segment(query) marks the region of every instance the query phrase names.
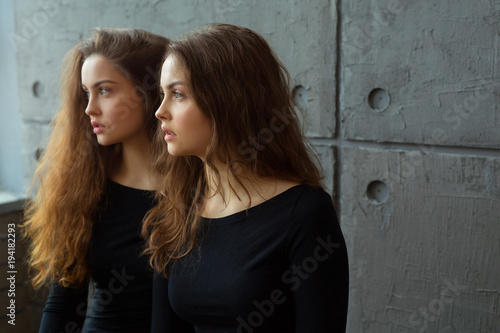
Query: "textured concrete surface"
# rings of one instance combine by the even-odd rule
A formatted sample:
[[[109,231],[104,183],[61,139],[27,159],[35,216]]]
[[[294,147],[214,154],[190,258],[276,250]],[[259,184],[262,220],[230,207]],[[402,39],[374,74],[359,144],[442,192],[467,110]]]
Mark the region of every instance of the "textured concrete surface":
[[[22,132],[20,131],[21,125],[21,118],[19,112],[19,108],[17,91],[16,62],[16,55],[13,49],[8,46],[8,33],[14,33],[15,26],[14,22],[15,18],[13,0],[4,0],[0,2],[0,46],[0,71],[2,78],[0,81],[0,110],[2,118],[0,126],[0,191],[7,191],[20,196],[24,195],[25,190],[23,187],[24,182],[22,168],[19,167],[21,158],[21,144]],[[0,204],[4,199],[0,194]]]
[[[411,2],[395,0],[376,1],[363,0],[359,1],[342,1],[342,69],[341,120],[344,138],[363,141],[420,143],[440,145],[486,147],[500,148],[499,69],[498,65],[500,4],[490,1],[417,1]],[[372,108],[369,103],[370,93],[377,88],[385,90],[390,100],[384,108]]]
[[[336,168],[335,170],[336,162],[336,150],[335,146],[331,145],[314,145],[313,147],[315,151],[321,165],[322,169],[323,182],[328,191],[334,196],[336,195],[335,188],[335,176]]]
[[[500,327],[499,292],[500,279],[497,269],[500,265],[499,247],[500,241],[500,207],[497,202],[500,197],[500,159],[491,157],[465,156],[460,154],[428,153],[416,150],[385,150],[353,147],[342,149],[343,161],[341,183],[341,218],[351,255],[351,295],[350,332],[397,332],[419,330],[428,326],[428,332],[437,332],[446,327],[453,327],[452,332],[493,332]]]
[[[340,82],[339,104],[341,153],[340,190],[341,219],[349,245],[351,262],[351,290],[349,322],[349,332],[500,332],[499,274],[500,258],[500,124],[499,96],[500,78],[498,59],[500,32],[500,3],[491,1],[361,1],[341,1]]]
[[[23,150],[26,180],[35,161],[35,154],[50,131],[48,123],[55,112],[58,100],[57,83],[60,63],[64,54],[96,26],[137,27],[172,37],[201,24],[216,21],[248,26],[265,36],[291,73],[296,100],[309,136],[323,165],[326,186],[334,196],[349,249],[351,268],[351,289],[348,332],[500,332],[499,260],[500,256],[500,145],[499,74],[500,2],[491,0],[466,1],[340,0],[287,1],[203,0],[128,0],[118,1],[20,0],[15,2],[16,32],[9,40],[17,45],[19,102],[23,121]]]

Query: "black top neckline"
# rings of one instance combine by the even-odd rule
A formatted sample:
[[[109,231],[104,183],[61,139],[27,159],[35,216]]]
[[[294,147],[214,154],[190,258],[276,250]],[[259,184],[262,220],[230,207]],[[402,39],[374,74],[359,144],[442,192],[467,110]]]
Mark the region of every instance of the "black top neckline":
[[[303,184],[299,184],[291,187],[269,199],[261,203],[244,210],[239,211],[229,215],[215,218],[201,217],[202,221],[207,223],[226,224],[233,223],[247,219],[249,217],[254,215],[263,209],[267,208],[271,204],[297,192],[301,190],[307,186]]]
[[[153,193],[156,191],[152,190],[148,190],[136,188],[121,184],[112,180],[108,178],[107,180],[110,185],[115,187],[123,189],[128,191],[132,191],[144,193]]]

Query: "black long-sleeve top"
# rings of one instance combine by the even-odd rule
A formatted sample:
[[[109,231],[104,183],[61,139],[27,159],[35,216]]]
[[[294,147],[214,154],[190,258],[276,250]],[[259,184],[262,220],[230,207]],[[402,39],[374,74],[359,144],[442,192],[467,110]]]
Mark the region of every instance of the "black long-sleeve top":
[[[151,325],[152,297],[152,271],[145,257],[140,255],[144,245],[140,232],[143,216],[153,205],[153,192],[131,188],[109,181],[106,190],[106,194],[100,204],[101,208],[93,228],[88,258],[95,291],[91,300],[88,313],[86,313],[88,292],[88,287],[80,289],[64,288],[56,284],[52,284],[50,293],[43,312],[39,333],[81,332],[86,333],[94,332],[149,333]]]
[[[298,185],[255,207],[226,217],[210,219],[202,218],[203,237],[199,248],[173,264],[168,281],[158,276],[154,279],[152,332],[183,332],[212,333],[233,332],[306,333],[345,332],[348,298],[348,261],[345,243],[330,196],[324,191],[302,185]],[[192,326],[189,331],[169,319],[178,315]]]

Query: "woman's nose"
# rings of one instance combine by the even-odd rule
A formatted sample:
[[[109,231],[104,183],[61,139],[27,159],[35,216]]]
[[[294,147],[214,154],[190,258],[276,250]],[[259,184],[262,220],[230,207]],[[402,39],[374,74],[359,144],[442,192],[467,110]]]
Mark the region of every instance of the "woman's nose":
[[[88,99],[88,103],[85,109],[85,113],[89,116],[96,115],[99,113],[99,110],[94,99],[95,98],[89,97]]]
[[[166,103],[165,99],[164,99],[158,109],[155,113],[155,117],[160,120],[165,119],[169,119],[170,117],[170,113],[168,112]]]

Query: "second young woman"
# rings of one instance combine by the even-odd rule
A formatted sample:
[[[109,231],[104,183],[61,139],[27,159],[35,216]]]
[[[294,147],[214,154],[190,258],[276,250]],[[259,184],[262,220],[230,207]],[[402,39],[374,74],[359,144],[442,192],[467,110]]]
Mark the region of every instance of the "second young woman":
[[[140,235],[142,219],[154,203],[153,195],[158,174],[151,170],[152,143],[157,124],[154,113],[160,102],[157,90],[157,74],[168,42],[166,38],[142,30],[130,29],[97,29],[88,39],[75,46],[68,54],[63,72],[61,108],[54,122],[55,126],[46,150],[36,173],[36,178],[39,182],[37,195],[27,210],[25,228],[32,241],[30,262],[36,273],[34,280],[35,288],[51,282],[50,293],[43,312],[40,333],[57,332],[150,332],[152,275],[145,258],[140,256],[144,243]],[[94,293],[87,314],[88,282],[93,282]]]
[[[346,323],[348,290],[347,251],[331,198],[322,188],[313,152],[305,142],[291,98],[288,73],[262,37],[249,29],[217,23],[193,32],[170,44],[161,74],[162,103],[156,114],[161,121],[168,152],[172,155],[157,206],[151,212],[143,225],[153,266],[169,280],[157,277],[154,283],[154,299],[153,332],[177,331],[167,317],[178,315],[191,324],[195,332],[304,332],[344,332]],[[157,164],[164,168],[166,163],[161,160]]]

